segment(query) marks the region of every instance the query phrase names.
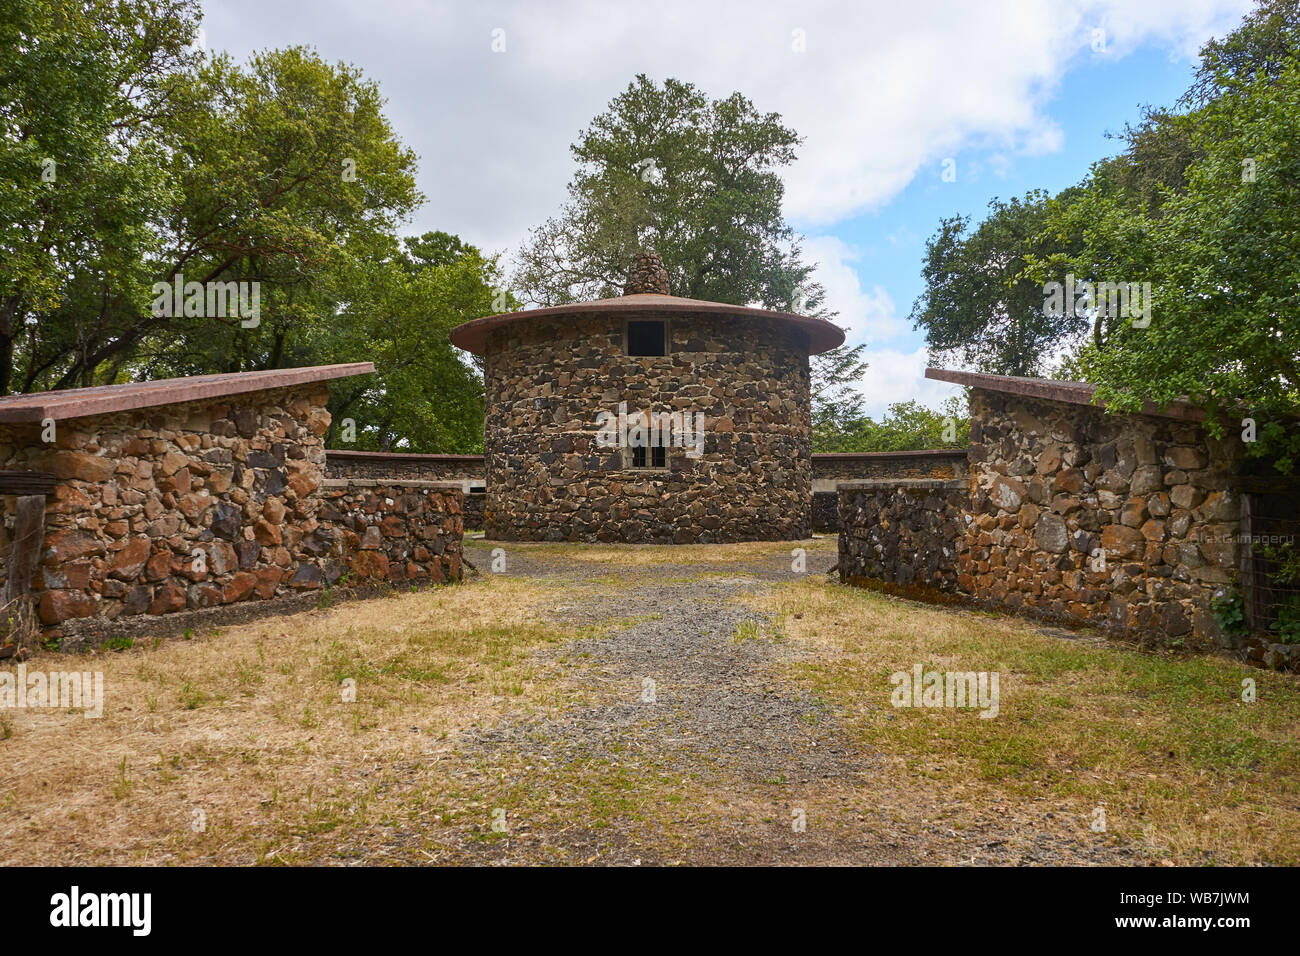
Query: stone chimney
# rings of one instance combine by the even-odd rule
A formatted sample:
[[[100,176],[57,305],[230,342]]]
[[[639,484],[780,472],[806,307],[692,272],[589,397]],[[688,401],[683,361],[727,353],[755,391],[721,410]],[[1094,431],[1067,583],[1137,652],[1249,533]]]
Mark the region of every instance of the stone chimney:
[[[670,295],[669,277],[661,257],[652,251],[642,250],[633,258],[622,295],[649,294]]]

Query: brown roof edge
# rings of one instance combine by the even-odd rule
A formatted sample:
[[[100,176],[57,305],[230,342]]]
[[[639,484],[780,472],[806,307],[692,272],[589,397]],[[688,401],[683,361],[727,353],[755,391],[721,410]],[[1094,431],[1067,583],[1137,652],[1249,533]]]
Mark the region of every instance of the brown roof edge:
[[[423,461],[448,463],[457,462],[483,462],[485,456],[481,454],[447,454],[396,452],[379,452],[337,449],[326,449],[326,456],[342,460],[375,461],[391,460],[408,461]]]
[[[453,345],[475,354],[484,354],[488,332],[501,326],[530,320],[593,314],[597,315],[651,313],[721,315],[743,318],[759,318],[774,319],[802,330],[808,337],[810,354],[819,354],[843,344],[846,336],[844,330],[828,320],[791,313],[747,307],[663,294],[636,293],[606,299],[526,310],[481,317],[462,323],[451,330],[450,339]]]
[[[0,397],[0,423],[37,423],[46,419],[63,420],[221,397],[270,389],[284,388],[375,372],[372,361],[343,364],[197,376],[44,392]]]
[[[812,453],[813,461],[822,460],[838,460],[861,459],[873,460],[892,459],[900,459],[916,457],[965,457],[967,453],[967,447],[957,448],[925,449],[913,450],[862,452],[832,453]]]
[[[1096,386],[1086,382],[1064,381],[1027,377],[1007,376],[933,368],[925,370],[925,378],[976,388],[1050,401],[1104,408],[1104,403],[1094,401]],[[1171,401],[1163,410],[1155,402],[1145,401],[1141,414],[1199,423],[1206,418],[1204,410],[1184,400]]]

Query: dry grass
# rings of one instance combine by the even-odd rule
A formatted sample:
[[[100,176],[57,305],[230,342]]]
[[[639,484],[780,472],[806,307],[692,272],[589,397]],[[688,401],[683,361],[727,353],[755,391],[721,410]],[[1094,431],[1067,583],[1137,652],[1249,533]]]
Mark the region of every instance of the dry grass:
[[[784,691],[808,691],[833,705],[852,749],[873,756],[872,771],[841,794],[828,784],[738,787],[675,769],[675,752],[652,736],[607,741],[606,754],[592,760],[547,761],[545,747],[477,745],[453,750],[456,739],[475,728],[522,727],[632,692],[593,677],[587,655],[540,653],[581,634],[542,622],[546,610],[589,598],[595,582],[485,574],[469,584],[354,602],[196,636],[81,657],[39,653],[28,670],[101,670],[107,692],[102,720],[55,710],[0,710],[0,864],[396,862],[513,859],[580,861],[617,845],[625,858],[722,860],[741,843],[768,852],[774,844],[735,821],[763,820],[776,840],[795,797],[827,836],[824,859],[836,860],[838,834],[893,833],[904,850],[928,850],[942,834],[1048,806],[1067,809],[1086,839],[1092,808],[1105,806],[1109,834],[1179,863],[1300,863],[1300,680],[1216,659],[1150,655],[1102,642],[1061,640],[1014,619],[933,608],[808,578],[758,591],[747,599],[773,616],[765,625],[739,627],[728,644],[781,643]],[[794,543],[762,542],[744,545],[684,547],[510,545],[521,550],[561,552],[565,560],[673,567],[691,564],[693,576],[736,573],[728,564],[761,567],[786,556]],[[888,675],[919,662],[927,669],[1000,672],[1001,714],[990,721],[965,711],[892,708]],[[510,808],[510,834],[492,833],[492,810]],[[1241,702],[1241,680],[1258,684],[1258,702]],[[833,538],[801,543],[812,554],[833,550]],[[600,621],[597,633],[610,633],[629,621]],[[342,699],[348,679],[355,681],[355,703]]]
[[[1085,831],[1097,805],[1105,808],[1107,833],[1136,842],[1177,863],[1300,864],[1300,680],[1218,658],[1157,655],[1094,640],[1066,640],[1014,619],[940,609],[807,579],[755,598],[810,655],[790,668],[791,677],[843,709],[850,732],[903,767],[919,789],[942,787],[953,802],[966,799],[974,810],[1006,800],[1049,798],[1074,809]],[[891,707],[889,674],[909,670],[919,661],[927,671],[999,671],[1001,706],[997,718],[982,719],[972,710]],[[1242,681],[1256,681],[1258,701],[1242,702]]]
[[[420,777],[424,805],[439,816],[477,812],[489,824],[488,809],[440,804],[436,796],[447,782],[423,771],[447,736],[494,720],[507,709],[559,707],[554,678],[564,664],[541,665],[532,653],[538,646],[572,636],[540,623],[538,610],[551,596],[544,584],[494,575],[473,585],[401,594],[226,629],[213,635],[85,657],[43,654],[28,662],[28,670],[99,670],[104,672],[105,704],[101,720],[55,710],[16,710],[6,713],[0,775],[0,861],[6,865],[51,863],[270,862],[299,860],[314,852],[311,835],[337,829],[346,840],[401,811],[398,796],[387,797],[395,768]],[[355,703],[344,702],[344,680],[355,680]]]

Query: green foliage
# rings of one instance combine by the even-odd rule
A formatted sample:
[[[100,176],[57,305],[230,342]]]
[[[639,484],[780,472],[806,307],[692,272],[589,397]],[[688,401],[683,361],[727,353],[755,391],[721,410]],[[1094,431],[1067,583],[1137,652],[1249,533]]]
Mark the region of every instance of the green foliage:
[[[1083,236],[1083,251],[1068,265],[1089,278],[1152,283],[1152,322],[1146,329],[1116,318],[1079,355],[1080,369],[1098,387],[1098,397],[1116,410],[1135,411],[1148,399],[1161,404],[1186,396],[1210,412],[1212,427],[1236,429],[1247,415],[1260,423],[1258,441],[1245,445],[1250,454],[1270,457],[1281,471],[1293,470],[1300,450],[1300,431],[1287,426],[1300,411],[1300,179],[1300,158],[1293,147],[1300,138],[1300,58],[1273,78],[1239,88],[1179,120],[1198,157],[1186,169],[1186,190],[1168,194],[1156,214],[1137,206],[1101,177],[1089,184],[1082,196],[1053,210],[1053,227]]]
[[[868,366],[861,358],[866,345],[850,346],[846,344],[817,356],[810,366],[811,384],[811,415],[815,450],[827,450],[818,446],[821,441],[835,443],[835,437],[863,417],[863,397],[856,387]]]
[[[1161,405],[1185,397],[1208,411],[1210,429],[1219,435],[1238,429],[1243,418],[1255,420],[1258,440],[1245,443],[1247,452],[1287,474],[1300,463],[1300,168],[1300,7],[1295,0],[1265,0],[1232,35],[1206,45],[1195,82],[1179,104],[1183,111],[1147,108],[1140,123],[1125,129],[1121,154],[1097,163],[1083,182],[1051,198],[1032,192],[1022,203],[993,203],[988,217],[971,232],[961,217],[944,220],[929,246],[924,271],[928,286],[912,312],[933,350],[985,371],[1034,375],[1051,353],[1067,353],[1059,372],[1096,383],[1098,398],[1114,411],[1137,411],[1149,400]],[[1150,325],[1094,308],[1054,317],[1043,314],[1044,282],[1063,282],[1067,273],[1079,281],[1151,284]]]
[[[1221,630],[1227,635],[1244,634],[1247,630],[1243,599],[1239,591],[1233,589],[1222,593],[1214,597],[1211,602],[1211,611]]]
[[[1285,585],[1300,585],[1300,552],[1291,541],[1287,541],[1275,546],[1259,543],[1254,544],[1254,549],[1264,558],[1275,565],[1270,574],[1271,581]]]
[[[1300,644],[1300,594],[1292,593],[1277,609],[1275,621],[1270,626],[1270,630],[1277,634],[1279,642],[1285,644]]]
[[[393,245],[384,255],[351,260],[336,276],[334,320],[315,326],[306,345],[315,361],[343,363],[363,356],[375,362],[379,374],[340,381],[331,388],[330,408],[333,420],[326,441],[330,446],[372,450],[471,452],[482,451],[484,396],[481,375],[448,341],[449,330],[464,321],[494,312],[494,287],[501,282],[496,262],[452,235],[434,232]],[[349,418],[356,423],[355,441],[345,442],[341,425]],[[505,308],[515,308],[515,301],[507,295]]]
[[[922,272],[927,286],[912,308],[911,318],[917,328],[924,329],[932,360],[940,364],[954,361],[989,373],[1026,376],[1042,374],[1045,362],[1061,337],[1086,330],[1086,320],[1053,318],[1045,314],[1042,283],[1025,274],[1027,256],[1055,254],[1057,246],[1043,231],[1048,198],[1040,192],[1031,192],[1022,200],[990,201],[988,216],[973,230],[969,230],[969,217],[957,216],[943,219],[937,232],[928,242]]]
[[[879,422],[865,416],[838,422],[824,422],[814,429],[814,452],[858,452],[915,450],[965,446],[969,444],[969,416],[963,400],[953,395],[937,410],[925,407],[914,401],[893,403]]]
[[[172,77],[193,64],[194,56],[187,48],[197,29],[198,12],[195,0],[4,0],[0,6],[0,257],[6,266],[0,272],[0,394],[82,382],[87,362],[73,357],[97,355],[102,336],[115,326],[116,313],[141,301],[168,243],[161,212],[176,196],[167,170],[169,142],[162,129],[173,117]]]
[[[303,46],[262,52],[243,64],[192,49],[201,14],[192,0],[0,0],[0,183],[0,242],[0,392],[371,359],[379,374],[339,385],[330,398],[336,420],[351,416],[358,426],[354,447],[439,451],[478,451],[482,438],[482,376],[446,340],[452,325],[492,311],[497,262],[452,236],[434,231],[402,242],[396,231],[423,199],[415,187],[415,156],[393,133],[378,87],[350,65],[328,63]],[[155,315],[153,285],[178,276],[188,282],[235,281],[260,284],[260,322],[249,328],[236,317]],[[42,179],[45,158],[53,160],[53,180]]]

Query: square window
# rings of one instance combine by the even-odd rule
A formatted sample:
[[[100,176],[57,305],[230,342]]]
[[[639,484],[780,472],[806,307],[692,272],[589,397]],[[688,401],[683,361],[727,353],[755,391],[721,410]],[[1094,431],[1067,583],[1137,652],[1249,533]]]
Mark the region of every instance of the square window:
[[[640,469],[645,468],[666,468],[666,448],[662,446],[655,446],[648,449],[644,446],[634,446],[631,450],[631,467]]]
[[[662,321],[635,320],[627,322],[627,353],[631,356],[666,356],[666,323]]]

